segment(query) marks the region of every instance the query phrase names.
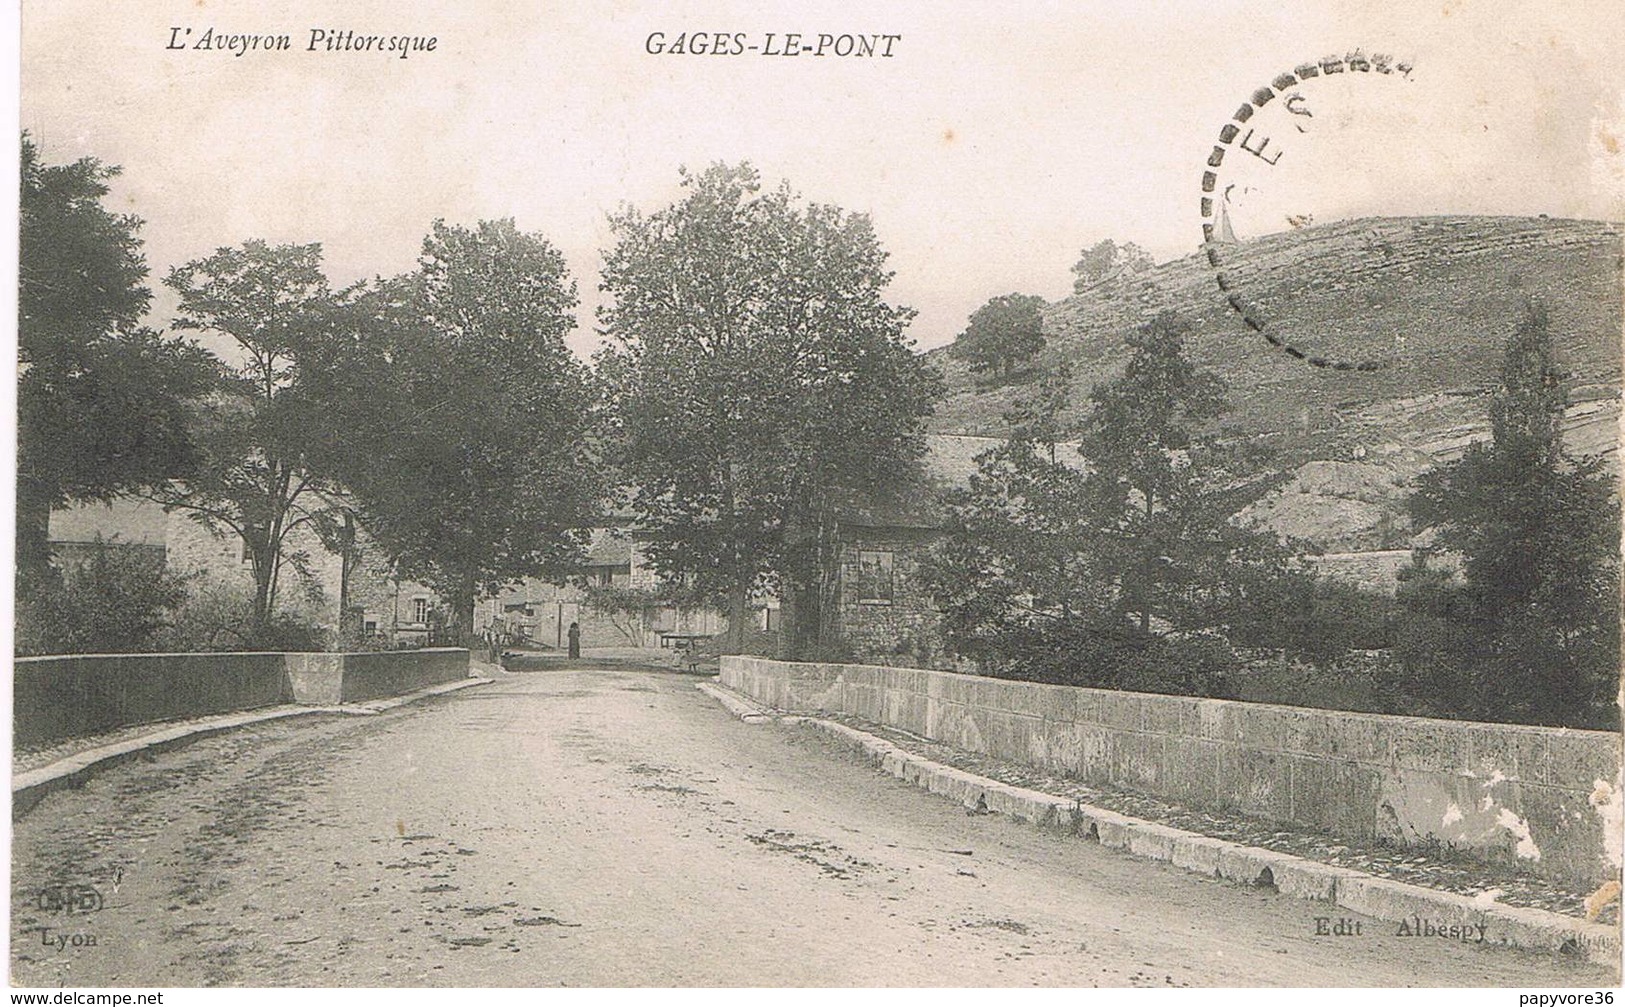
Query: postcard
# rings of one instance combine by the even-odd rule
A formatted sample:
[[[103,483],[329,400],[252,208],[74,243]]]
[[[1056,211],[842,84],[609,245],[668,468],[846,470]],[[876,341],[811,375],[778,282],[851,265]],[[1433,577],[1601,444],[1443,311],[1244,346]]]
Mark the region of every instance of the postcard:
[[[890,3],[105,2],[24,0],[21,8],[10,982],[42,991],[115,988],[136,1004],[191,987],[1477,987],[1606,990],[1620,983],[1620,458],[1625,206],[1625,48],[1614,4]]]

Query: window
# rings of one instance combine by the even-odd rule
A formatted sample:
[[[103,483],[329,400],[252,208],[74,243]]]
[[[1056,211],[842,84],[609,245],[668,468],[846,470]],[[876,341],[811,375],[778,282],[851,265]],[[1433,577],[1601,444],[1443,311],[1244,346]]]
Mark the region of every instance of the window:
[[[893,566],[894,554],[889,551],[859,550],[856,572],[856,591],[858,604],[892,604],[894,597]]]
[[[427,624],[429,617],[429,599],[425,597],[418,597],[413,599],[412,604],[413,622],[420,625]]]

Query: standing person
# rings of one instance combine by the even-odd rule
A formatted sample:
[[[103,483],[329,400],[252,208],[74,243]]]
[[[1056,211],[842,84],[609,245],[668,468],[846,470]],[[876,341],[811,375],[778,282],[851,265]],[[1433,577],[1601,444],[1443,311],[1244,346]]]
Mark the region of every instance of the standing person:
[[[578,622],[573,622],[569,625],[568,632],[568,656],[574,660],[580,657],[580,630]]]

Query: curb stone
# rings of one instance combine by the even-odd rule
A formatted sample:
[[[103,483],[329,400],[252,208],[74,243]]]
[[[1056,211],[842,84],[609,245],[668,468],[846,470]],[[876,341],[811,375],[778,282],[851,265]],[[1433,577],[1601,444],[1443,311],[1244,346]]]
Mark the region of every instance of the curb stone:
[[[288,705],[203,718],[128,740],[80,752],[39,768],[13,776],[11,787],[12,816],[14,820],[28,812],[47,795],[57,790],[80,785],[96,770],[106,768],[145,752],[163,751],[187,742],[242,727],[296,717],[321,715],[372,716],[409,703],[479,685],[488,684],[494,679],[471,677],[422,689],[387,699],[334,706],[310,706]]]
[[[696,688],[715,699],[731,713],[745,722],[752,722],[772,718],[772,713],[752,701],[710,681],[703,681],[695,684]]]
[[[986,778],[915,755],[875,735],[820,717],[776,713],[725,687],[709,682],[697,686],[747,722],[773,721],[813,726],[867,757],[883,771],[926,790],[947,796],[974,812],[1002,813],[1028,824],[1066,830],[1136,856],[1166,862],[1197,874],[1255,886],[1273,886],[1281,895],[1329,904],[1387,922],[1483,928],[1485,943],[1582,956],[1598,964],[1619,965],[1622,938],[1619,929],[1538,909],[1479,902],[1466,896],[1382,878],[1352,869],[1206,836]]]

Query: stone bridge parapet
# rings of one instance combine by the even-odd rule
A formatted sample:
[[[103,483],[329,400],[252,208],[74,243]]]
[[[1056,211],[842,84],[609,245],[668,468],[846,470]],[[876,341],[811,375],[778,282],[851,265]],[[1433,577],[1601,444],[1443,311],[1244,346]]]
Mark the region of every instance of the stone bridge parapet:
[[[785,713],[845,713],[980,754],[1009,759],[1086,782],[1143,792],[1197,808],[1240,813],[1360,841],[1385,840],[1402,846],[1441,847],[1481,859],[1521,866],[1552,879],[1590,887],[1619,876],[1621,853],[1621,756],[1619,735],[1603,732],[1392,716],[1072,687],[896,667],[789,663],[749,657],[723,657],[721,683]]]

